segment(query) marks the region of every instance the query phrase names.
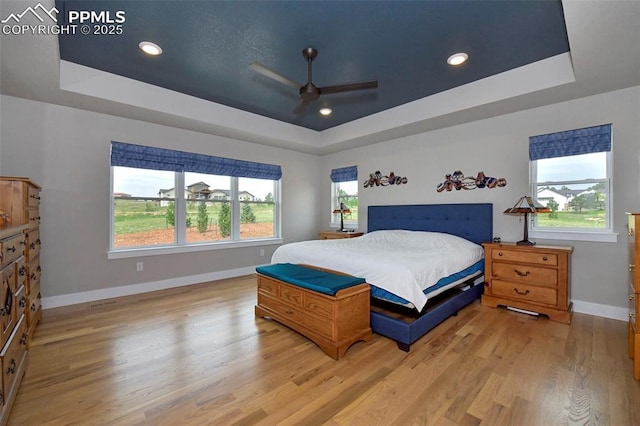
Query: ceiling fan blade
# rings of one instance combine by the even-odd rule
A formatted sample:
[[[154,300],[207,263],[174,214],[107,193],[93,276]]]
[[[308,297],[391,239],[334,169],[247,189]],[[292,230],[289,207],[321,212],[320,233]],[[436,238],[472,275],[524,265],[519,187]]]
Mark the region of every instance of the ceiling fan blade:
[[[319,88],[321,94],[329,94],[342,92],[359,90],[368,89],[373,89],[378,87],[377,79],[373,81],[369,81],[354,83],[338,85],[323,87]]]
[[[302,86],[302,84],[296,82],[261,64],[257,62],[249,64],[249,68],[260,74],[289,86],[297,90],[299,90]]]

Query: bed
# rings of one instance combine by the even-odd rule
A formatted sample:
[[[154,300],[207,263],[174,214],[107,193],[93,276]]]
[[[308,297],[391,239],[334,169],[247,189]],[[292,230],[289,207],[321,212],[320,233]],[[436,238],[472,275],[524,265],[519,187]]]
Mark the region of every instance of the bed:
[[[368,232],[362,237],[352,239],[313,241],[289,244],[277,249],[272,259],[273,263],[288,262],[305,264],[365,278],[372,288],[371,327],[373,331],[396,341],[400,349],[409,351],[410,345],[441,322],[481,296],[483,288],[483,269],[482,250],[479,244],[491,240],[493,213],[491,204],[434,204],[430,205],[404,205],[370,206],[368,210]],[[435,283],[430,270],[423,270],[424,265],[416,266],[421,258],[408,249],[416,244],[418,249],[422,249],[423,245],[430,246],[432,237],[436,239],[438,246],[431,256],[439,258],[430,267],[437,268],[444,278]],[[383,255],[378,254],[370,265],[363,263],[368,254],[368,245],[372,243],[380,246],[371,250],[374,255],[383,249]],[[396,281],[402,281],[403,287],[394,287],[395,283],[383,273],[387,268]],[[440,244],[454,248],[452,255],[444,255],[439,248]],[[450,273],[461,265],[465,265],[462,275]],[[449,263],[450,258],[457,266],[440,266]]]

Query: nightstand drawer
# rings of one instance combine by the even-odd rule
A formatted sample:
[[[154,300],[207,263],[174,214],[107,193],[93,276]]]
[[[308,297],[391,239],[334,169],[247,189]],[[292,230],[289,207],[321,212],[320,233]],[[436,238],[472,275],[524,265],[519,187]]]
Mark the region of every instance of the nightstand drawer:
[[[503,263],[495,262],[492,268],[492,277],[504,280],[525,283],[534,283],[550,287],[557,287],[558,281],[558,269],[538,267],[528,265]]]
[[[557,292],[554,288],[533,286],[524,284],[497,280],[493,280],[491,284],[491,290],[494,295],[499,296],[507,297],[511,299],[520,300],[533,303],[539,303],[549,305],[557,305]]]
[[[512,251],[507,249],[498,249],[492,251],[492,259],[500,261],[510,261],[522,263],[531,263],[543,265],[551,265],[555,266],[558,265],[558,258],[556,254],[550,253],[516,251]]]

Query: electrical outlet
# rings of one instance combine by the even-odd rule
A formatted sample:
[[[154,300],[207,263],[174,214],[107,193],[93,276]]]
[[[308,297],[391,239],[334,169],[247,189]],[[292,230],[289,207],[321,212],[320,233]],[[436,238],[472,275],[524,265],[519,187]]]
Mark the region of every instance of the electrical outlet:
[[[137,262],[136,265],[136,271],[141,272],[139,271],[143,271],[143,262]]]
[[[260,256],[264,256],[265,252],[264,249],[260,249],[259,252]]]

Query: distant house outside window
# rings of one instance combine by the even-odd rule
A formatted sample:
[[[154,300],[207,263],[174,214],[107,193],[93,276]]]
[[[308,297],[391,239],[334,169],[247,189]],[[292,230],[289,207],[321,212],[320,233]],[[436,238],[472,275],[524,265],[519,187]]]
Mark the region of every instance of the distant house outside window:
[[[177,250],[210,244],[233,244],[280,238],[279,215],[280,167],[275,166],[134,145],[112,142],[112,189],[111,242],[110,253],[165,248]],[[223,172],[228,171],[229,175],[223,174],[201,173],[207,169]]]
[[[616,239],[612,231],[611,198],[612,154],[612,125],[604,125],[537,136],[530,138],[530,168],[531,191],[537,202],[549,208],[552,212],[535,215],[531,226],[532,236],[540,238],[585,240],[590,241],[611,241]]]

